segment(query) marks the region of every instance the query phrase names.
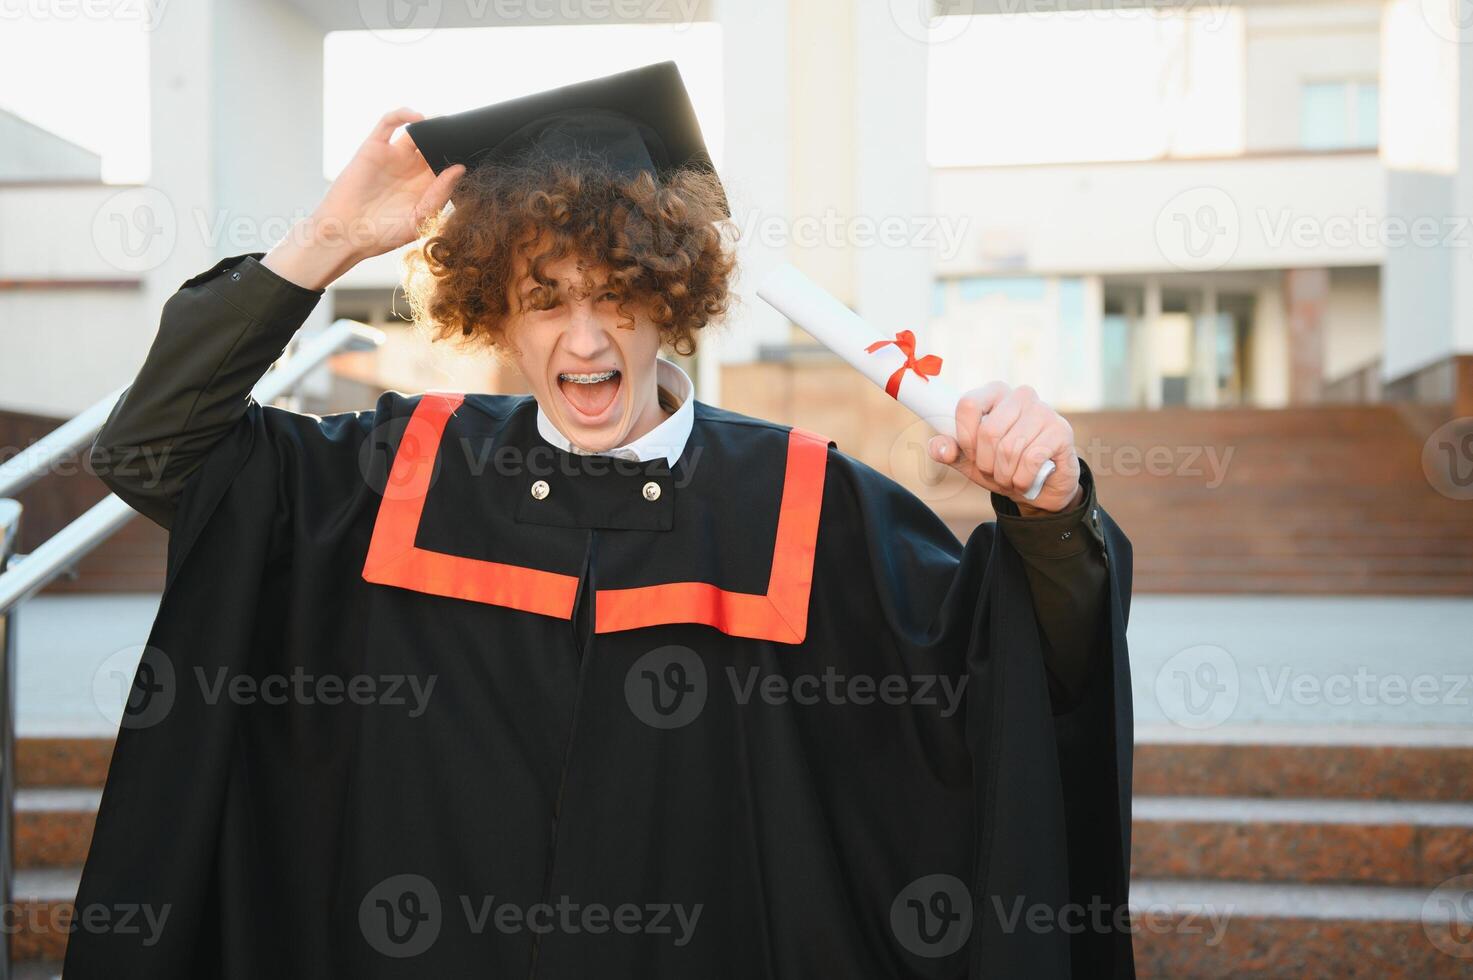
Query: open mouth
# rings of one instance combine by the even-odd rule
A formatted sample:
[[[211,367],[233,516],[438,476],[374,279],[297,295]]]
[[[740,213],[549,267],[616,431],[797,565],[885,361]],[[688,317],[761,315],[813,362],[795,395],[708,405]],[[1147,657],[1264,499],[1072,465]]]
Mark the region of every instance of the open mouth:
[[[596,424],[605,420],[616,400],[622,377],[618,370],[611,369],[598,372],[564,372],[557,376],[558,386],[568,404],[575,410],[584,424]]]

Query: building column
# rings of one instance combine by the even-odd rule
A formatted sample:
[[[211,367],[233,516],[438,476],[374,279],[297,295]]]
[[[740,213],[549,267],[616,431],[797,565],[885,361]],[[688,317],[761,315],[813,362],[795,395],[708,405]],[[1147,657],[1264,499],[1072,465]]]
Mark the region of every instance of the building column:
[[[1455,222],[1473,212],[1473,26],[1459,0],[1385,0],[1382,24],[1381,90],[1383,94],[1381,157],[1387,168],[1387,213],[1422,220],[1437,220],[1450,237],[1455,234]],[[1383,397],[1473,404],[1473,393],[1460,388],[1459,377],[1473,383],[1456,361],[1473,353],[1473,254],[1464,242],[1401,244],[1387,247],[1381,279],[1383,338]]]
[[[738,252],[738,292],[741,301],[731,318],[730,326],[702,338],[696,383],[701,400],[720,403],[721,364],[753,361],[762,343],[785,343],[789,334],[788,320],[755,295],[755,286],[766,272],[790,258],[784,235],[766,235],[767,230],[789,231],[792,205],[793,105],[796,95],[789,57],[792,14],[788,0],[765,0],[761,4],[736,0],[713,0],[713,18],[721,25],[723,40],[723,95],[726,136],[720,172],[738,230],[744,234]]]
[[[162,195],[176,239],[174,246],[147,275],[148,309],[158,311],[181,283],[225,256],[268,249],[286,234],[294,222],[312,212],[328,185],[322,173],[323,31],[288,0],[261,0],[245,5],[219,0],[201,0],[171,8],[152,35],[150,50],[151,172],[148,186]],[[331,303],[323,300],[307,321],[304,333],[322,328],[331,318]],[[310,393],[326,393],[325,369],[302,385]]]
[[[1198,407],[1216,407],[1218,399],[1218,374],[1217,353],[1218,312],[1217,291],[1215,283],[1208,281],[1203,287],[1200,298],[1200,305],[1194,323],[1192,375],[1188,404]]]
[[[760,344],[806,341],[750,290],[777,263],[790,261],[881,330],[923,329],[928,321],[935,249],[946,242],[929,210],[930,173],[925,152],[927,45],[900,30],[886,5],[859,0],[774,0],[757,4],[715,0],[714,10],[726,42],[726,118],[729,131],[723,177],[730,186],[735,218],[746,234],[741,252],[743,310],[717,346],[722,363],[742,363],[756,358]],[[710,377],[720,374],[716,358],[710,358]]]
[[[1061,351],[1061,357],[1073,360],[1074,370],[1068,377],[1067,386],[1058,393],[1059,404],[1081,411],[1097,411],[1103,407],[1105,388],[1103,352],[1104,286],[1101,276],[1094,275],[1081,278],[1083,317],[1077,338],[1078,348],[1074,351]]]
[[[1451,249],[1453,304],[1452,336],[1448,355],[1451,362],[1451,399],[1458,417],[1473,417],[1473,250],[1465,244]],[[1453,177],[1453,215],[1465,218],[1473,213],[1473,22],[1459,5],[1454,8],[1458,35],[1458,67],[1457,124],[1458,164]]]
[[[1288,331],[1289,399],[1291,405],[1315,404],[1321,400],[1324,378],[1324,343],[1325,315],[1329,290],[1329,271],[1323,268],[1287,269],[1284,274],[1284,284]]]
[[[1133,331],[1132,357],[1143,396],[1144,407],[1158,410],[1163,405],[1162,372],[1156,354],[1156,339],[1163,306],[1161,283],[1156,277],[1147,277],[1144,284],[1142,317]]]
[[[898,25],[891,4],[865,0],[850,0],[854,18],[852,72],[854,138],[853,151],[853,197],[854,237],[849,249],[855,307],[878,331],[888,334],[905,327],[925,333],[938,250],[959,237],[949,231],[967,216],[934,214],[931,204],[931,173],[927,153],[927,101],[929,44]]]

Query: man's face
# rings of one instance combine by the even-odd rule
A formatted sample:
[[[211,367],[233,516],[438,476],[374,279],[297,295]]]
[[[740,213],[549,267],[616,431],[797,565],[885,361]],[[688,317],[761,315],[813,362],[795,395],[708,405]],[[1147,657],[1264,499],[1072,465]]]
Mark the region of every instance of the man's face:
[[[569,441],[589,452],[603,452],[642,436],[663,420],[656,389],[656,362],[661,335],[641,304],[631,302],[624,307],[635,323],[620,315],[617,299],[606,287],[608,270],[571,256],[546,265],[547,275],[557,281],[557,297],[549,309],[534,309],[527,295],[538,284],[527,273],[526,257],[519,257],[513,276],[513,313],[506,327],[515,360],[543,411]]]

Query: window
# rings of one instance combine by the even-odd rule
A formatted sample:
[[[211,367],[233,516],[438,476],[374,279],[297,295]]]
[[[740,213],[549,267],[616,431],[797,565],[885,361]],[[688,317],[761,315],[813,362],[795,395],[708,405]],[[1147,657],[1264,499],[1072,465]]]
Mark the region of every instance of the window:
[[[1301,121],[1301,147],[1308,149],[1372,148],[1378,144],[1379,104],[1379,85],[1374,79],[1345,81],[1305,83],[1301,89],[1300,117]]]

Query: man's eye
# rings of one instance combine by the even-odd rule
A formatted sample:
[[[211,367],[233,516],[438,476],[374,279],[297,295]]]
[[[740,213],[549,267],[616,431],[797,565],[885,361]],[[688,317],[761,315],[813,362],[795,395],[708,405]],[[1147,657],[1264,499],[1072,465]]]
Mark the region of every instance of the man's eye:
[[[609,301],[617,301],[619,298],[618,294],[612,291],[606,291],[600,296],[599,300],[600,302]]]

